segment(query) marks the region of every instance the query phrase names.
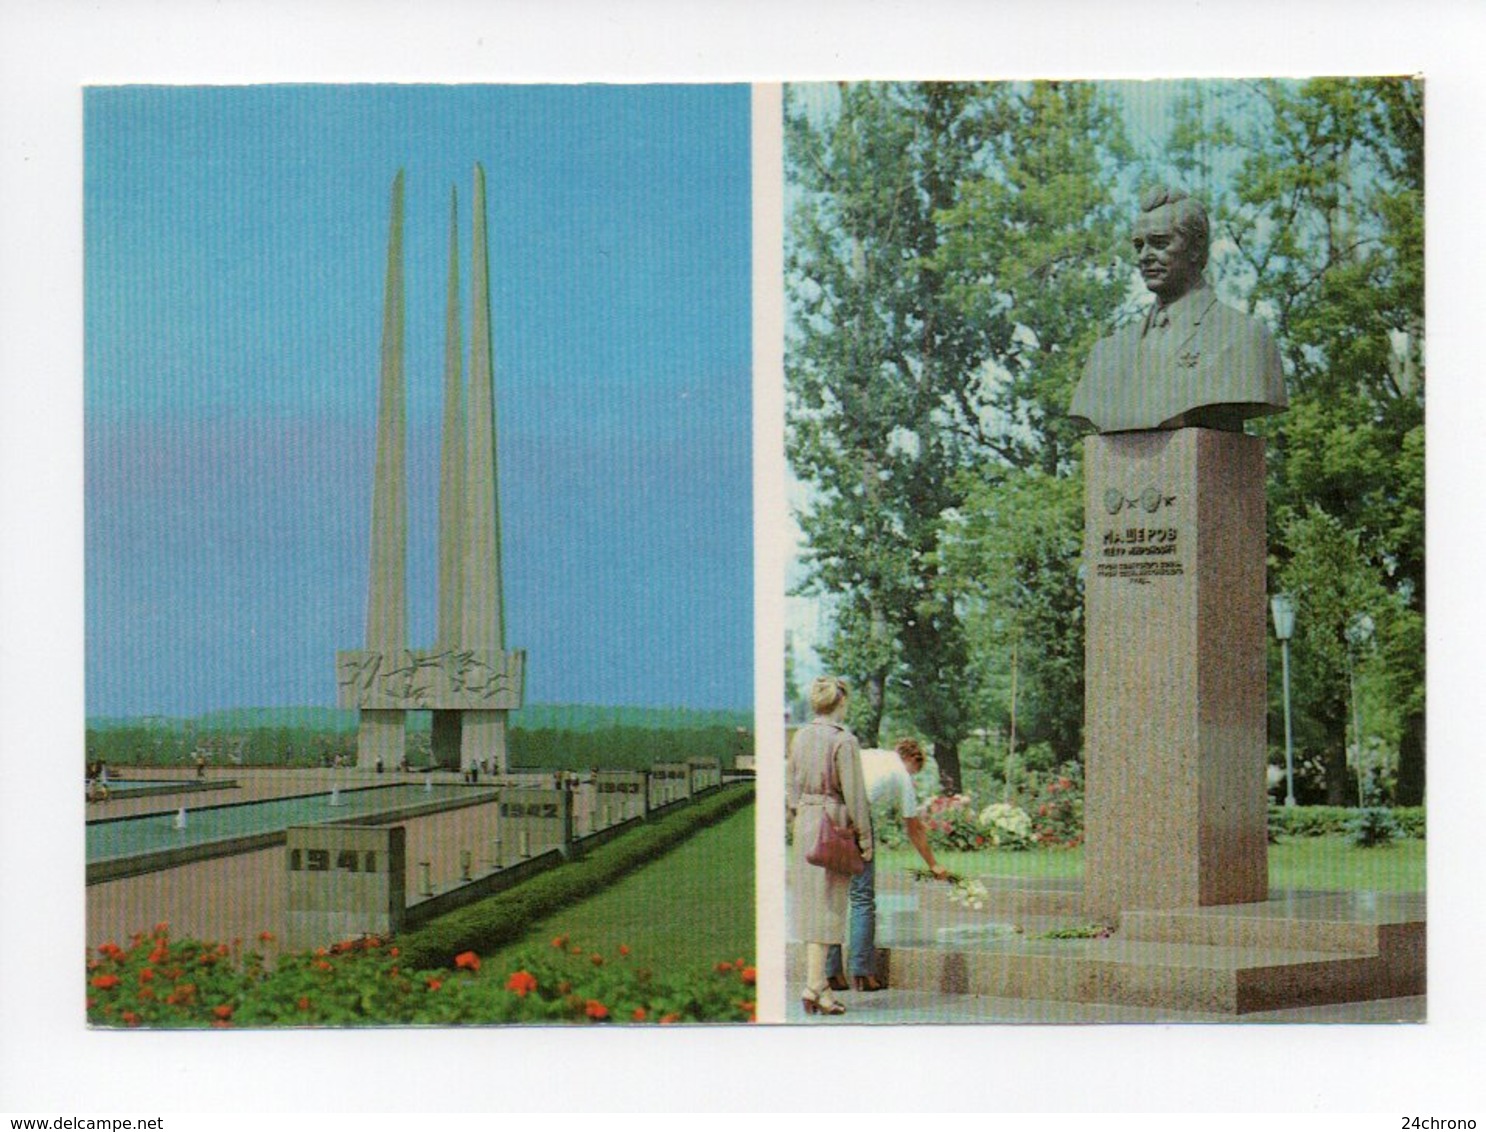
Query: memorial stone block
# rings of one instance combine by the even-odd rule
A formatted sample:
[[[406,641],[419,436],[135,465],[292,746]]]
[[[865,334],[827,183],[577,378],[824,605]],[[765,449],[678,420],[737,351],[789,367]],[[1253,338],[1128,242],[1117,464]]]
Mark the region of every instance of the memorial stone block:
[[[402,928],[405,901],[405,831],[403,827],[333,826],[289,827],[286,842],[286,864],[288,872],[285,946],[291,950],[305,950],[364,935],[388,936]]]
[[[597,797],[596,818],[600,829],[643,816],[646,808],[647,788],[645,772],[625,770],[601,770],[596,773],[595,784]]]
[[[691,793],[695,794],[719,786],[721,782],[721,761],[715,757],[698,757],[687,760],[691,771]]]
[[[650,775],[652,807],[668,804],[691,796],[691,769],[687,763],[654,763],[651,769]]]
[[[567,790],[526,787],[509,787],[499,791],[496,861],[499,868],[508,867],[555,848],[565,849],[572,843],[573,831],[571,796]]]

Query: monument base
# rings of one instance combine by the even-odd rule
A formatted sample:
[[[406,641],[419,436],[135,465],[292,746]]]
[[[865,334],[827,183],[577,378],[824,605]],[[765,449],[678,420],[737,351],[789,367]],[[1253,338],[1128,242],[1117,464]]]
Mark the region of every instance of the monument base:
[[[406,713],[402,711],[363,709],[359,714],[357,749],[357,764],[359,769],[374,770],[379,766],[388,771],[399,769],[406,756]]]
[[[1422,996],[1425,992],[1426,927],[1423,895],[1363,892],[1285,892],[1261,902],[1179,910],[1125,913],[1118,931],[1106,939],[1039,939],[1053,925],[1067,925],[1066,902],[1077,890],[1032,892],[1011,881],[1005,890],[992,890],[981,918],[1007,918],[1025,931],[1000,943],[969,947],[928,939],[895,943],[887,948],[885,976],[891,988],[1061,1003],[1104,1004],[1191,1015],[1226,1016]],[[928,924],[951,922],[957,912],[930,908],[923,915]]]
[[[1126,910],[1180,908],[1265,901],[1267,892],[1264,440],[1206,428],[1094,435],[1085,441],[1086,513],[1085,912],[1111,924]]]
[[[507,711],[464,710],[462,716],[460,767],[465,770],[489,759],[491,774],[504,774],[508,768],[507,735]]]

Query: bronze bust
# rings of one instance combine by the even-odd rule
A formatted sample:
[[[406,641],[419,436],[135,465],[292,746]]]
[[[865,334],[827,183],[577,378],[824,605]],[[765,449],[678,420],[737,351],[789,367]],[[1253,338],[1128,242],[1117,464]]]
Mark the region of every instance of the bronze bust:
[[[1158,300],[1143,319],[1099,341],[1091,351],[1070,406],[1070,417],[1104,432],[1201,427],[1241,431],[1245,419],[1282,412],[1287,406],[1281,359],[1272,335],[1260,321],[1219,302],[1203,275],[1208,256],[1209,230],[1205,209],[1183,192],[1162,187],[1144,192],[1132,238],[1142,279]]]

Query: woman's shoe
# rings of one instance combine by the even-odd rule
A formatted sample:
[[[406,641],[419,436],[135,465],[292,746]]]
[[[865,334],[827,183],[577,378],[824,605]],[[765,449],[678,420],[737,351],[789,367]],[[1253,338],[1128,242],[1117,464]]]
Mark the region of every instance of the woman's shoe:
[[[819,995],[807,989],[802,993],[802,1005],[806,1014],[811,1015],[819,1014],[831,1016],[844,1014],[846,1010],[845,1006],[831,996],[829,991]]]
[[[874,975],[852,976],[853,990],[860,992],[878,992],[887,989]]]
[[[827,984],[830,990],[843,992],[849,989],[849,984],[845,976],[841,974],[837,974],[830,977]]]
[[[816,1006],[816,1012],[823,1015],[834,1016],[846,1014],[847,1010],[846,1006],[837,1000],[828,991],[819,996]]]

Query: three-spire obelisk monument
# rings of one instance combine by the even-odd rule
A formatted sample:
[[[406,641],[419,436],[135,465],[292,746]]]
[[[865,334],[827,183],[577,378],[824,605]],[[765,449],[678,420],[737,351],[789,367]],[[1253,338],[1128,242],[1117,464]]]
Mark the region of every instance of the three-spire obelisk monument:
[[[451,194],[450,253],[447,300],[442,457],[440,478],[438,615],[435,648],[414,650],[407,645],[406,555],[407,533],[406,401],[404,372],[403,173],[393,183],[383,322],[365,648],[336,655],[340,706],[359,710],[358,766],[398,768],[406,756],[406,711],[431,710],[434,763],[465,769],[485,762],[498,772],[507,769],[506,714],[522,706],[525,651],[505,649],[498,473],[484,171],[475,165],[469,385],[464,382],[459,283],[457,197]]]

